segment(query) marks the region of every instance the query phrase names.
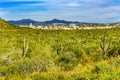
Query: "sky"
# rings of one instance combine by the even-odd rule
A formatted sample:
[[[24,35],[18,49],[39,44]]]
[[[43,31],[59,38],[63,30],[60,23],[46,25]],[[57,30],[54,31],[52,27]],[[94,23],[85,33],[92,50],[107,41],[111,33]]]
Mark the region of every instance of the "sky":
[[[100,23],[105,23],[120,22],[120,0],[0,0],[0,17],[6,20],[12,20],[29,19],[27,18],[39,21],[44,21],[54,19],[54,18],[62,20],[75,21],[83,22]]]

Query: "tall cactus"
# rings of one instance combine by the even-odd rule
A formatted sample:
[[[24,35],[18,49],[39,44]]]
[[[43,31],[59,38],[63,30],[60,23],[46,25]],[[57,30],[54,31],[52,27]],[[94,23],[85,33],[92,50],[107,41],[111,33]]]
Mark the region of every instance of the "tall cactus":
[[[112,39],[113,38],[109,38],[107,41],[106,36],[105,34],[101,39],[100,46],[101,50],[102,48],[102,52],[106,58],[107,54],[107,52],[108,52],[112,45],[111,41]]]
[[[24,39],[23,42],[23,49],[22,54],[22,58],[25,58],[28,50],[28,45],[26,41],[26,39]]]

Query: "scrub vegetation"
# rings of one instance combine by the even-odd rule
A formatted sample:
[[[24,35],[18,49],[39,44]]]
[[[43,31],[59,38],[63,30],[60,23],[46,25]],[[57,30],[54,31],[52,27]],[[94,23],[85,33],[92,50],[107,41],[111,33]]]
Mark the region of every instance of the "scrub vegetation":
[[[104,29],[79,30],[41,30],[26,28],[21,28],[13,26],[12,28],[6,28],[0,26],[0,80],[119,80],[120,78],[120,28]],[[11,24],[7,24],[8,26]],[[6,24],[3,25],[6,26]]]

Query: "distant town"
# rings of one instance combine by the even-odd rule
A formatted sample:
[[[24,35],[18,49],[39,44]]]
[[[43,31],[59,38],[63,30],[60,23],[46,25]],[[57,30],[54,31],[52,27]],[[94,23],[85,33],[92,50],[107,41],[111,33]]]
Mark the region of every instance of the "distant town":
[[[56,19],[51,20],[42,22],[41,21],[37,21],[29,19],[21,19],[23,20],[13,21],[15,20],[7,21],[10,23],[17,26],[23,27],[27,27],[35,29],[39,29],[46,30],[46,29],[53,30],[57,30],[61,29],[66,30],[71,30],[76,29],[74,30],[79,29],[101,29],[118,27],[120,26],[120,22],[114,23],[89,23],[85,22],[73,21],[68,21]]]
[[[114,25],[108,25],[110,24],[103,25],[99,25],[101,26],[97,25],[91,26],[87,25],[83,24],[85,25],[71,24],[68,25],[60,23],[55,23],[51,25],[34,25],[31,23],[28,25],[18,25],[21,27],[28,27],[33,29],[37,29],[48,30],[46,29],[51,30],[61,30],[59,29],[64,30],[71,30],[75,29],[73,30],[80,29],[105,29],[112,28],[119,27],[120,24]]]

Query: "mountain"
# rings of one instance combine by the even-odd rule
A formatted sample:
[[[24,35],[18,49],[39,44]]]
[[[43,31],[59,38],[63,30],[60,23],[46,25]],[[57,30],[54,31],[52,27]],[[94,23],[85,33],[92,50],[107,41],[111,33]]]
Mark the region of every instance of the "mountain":
[[[14,20],[8,21],[8,22],[15,25],[29,25],[31,23],[35,25],[37,25],[41,23],[41,22],[36,21],[29,19],[21,19],[23,20],[13,21]]]
[[[6,21],[0,18],[0,29],[13,28],[14,26]]]
[[[10,23],[16,25],[30,25],[31,22],[33,25],[44,25],[49,24],[50,25],[56,23],[69,24],[73,23],[76,24],[90,24],[88,23],[82,22],[72,21],[68,21],[56,19],[51,20],[42,22],[29,19],[21,19],[23,20],[13,21],[14,20],[7,21]]]
[[[47,24],[60,23],[66,24],[77,23],[81,23],[79,22],[75,22],[62,20],[54,19],[50,21],[46,21],[43,23]]]
[[[58,23],[69,24],[73,23],[76,24],[87,24],[89,23],[75,21],[68,21],[56,19],[54,19],[50,21],[46,21],[43,23],[48,24]]]

